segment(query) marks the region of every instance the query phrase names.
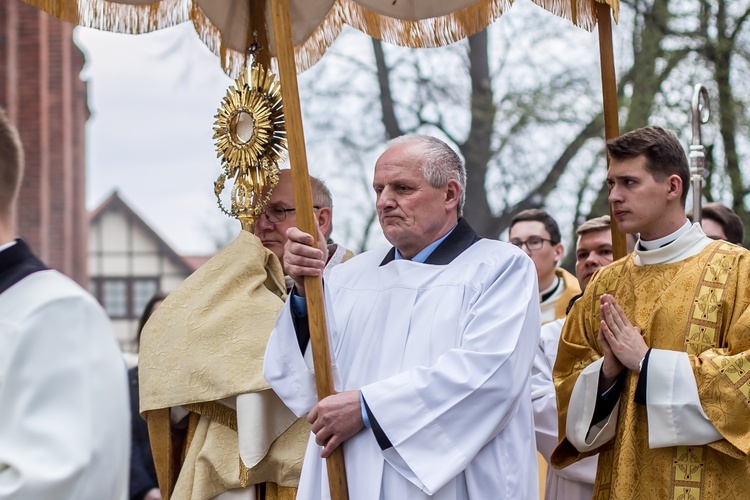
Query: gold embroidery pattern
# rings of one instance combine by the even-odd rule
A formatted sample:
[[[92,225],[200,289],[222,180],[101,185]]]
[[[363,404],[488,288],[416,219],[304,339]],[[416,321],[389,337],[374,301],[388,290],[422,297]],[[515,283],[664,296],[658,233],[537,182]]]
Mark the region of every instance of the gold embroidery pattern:
[[[728,279],[737,259],[731,247],[725,244],[718,245],[709,256],[698,285],[686,326],[685,345],[685,352],[696,356],[717,345],[718,337],[717,333],[721,331],[722,317],[722,300],[726,292]],[[702,498],[705,447],[695,447],[679,446],[675,448],[673,464],[673,500],[697,500]],[[749,367],[737,367],[734,373]]]
[[[596,284],[595,298],[597,299],[602,295],[608,293],[612,293],[616,288],[618,282],[622,274],[625,264],[630,260],[628,258],[607,269],[607,271]]]
[[[703,484],[705,463],[703,459],[704,447],[698,447],[678,446],[675,451],[674,468],[675,473],[674,478],[674,500],[697,500],[701,498],[701,492]]]
[[[727,379],[732,385],[736,391],[744,397],[746,406],[750,407],[750,360],[747,356],[743,357],[722,357],[717,361],[718,354],[714,352],[709,352],[704,354],[704,358],[712,363]]]
[[[603,447],[599,454],[596,482],[596,491],[594,497],[597,500],[609,500],[611,495],[612,484],[612,476],[614,452],[614,448],[611,443]]]
[[[699,355],[707,349],[716,346],[717,340],[717,332],[721,331],[722,315],[721,303],[727,287],[727,280],[736,262],[736,256],[729,245],[720,244],[710,255],[703,271],[695,297],[690,311],[685,340],[685,352],[692,355]]]
[[[606,273],[602,273],[601,278],[596,282],[595,293],[593,297],[593,312],[596,318],[599,318],[600,302],[599,300],[602,294],[613,294],[617,288],[617,286],[623,273],[625,265],[629,262],[632,257],[628,256],[627,258],[617,261],[612,266],[607,268]],[[592,362],[594,360],[590,360],[588,363]]]

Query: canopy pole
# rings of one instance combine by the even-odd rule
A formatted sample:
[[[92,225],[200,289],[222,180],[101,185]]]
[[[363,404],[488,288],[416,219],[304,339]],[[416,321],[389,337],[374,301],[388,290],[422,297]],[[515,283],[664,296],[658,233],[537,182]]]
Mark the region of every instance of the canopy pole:
[[[607,4],[592,0],[596,13],[598,28],[602,85],[605,138],[608,141],[620,136],[619,125],[617,88],[613,50],[611,14],[611,8]],[[627,255],[627,250],[625,234],[620,231],[610,205],[611,230],[614,259],[618,259]],[[607,166],[609,166],[609,157],[607,156]]]
[[[288,148],[292,172],[293,190],[299,229],[317,238],[317,229],[315,225],[300,106],[288,0],[271,0],[271,9],[286,127]],[[322,278],[318,277],[305,277],[304,281],[310,331],[310,343],[312,348],[318,399],[320,400],[334,393],[334,388],[323,300]],[[326,460],[330,490],[332,500],[346,500],[348,496],[342,444]]]

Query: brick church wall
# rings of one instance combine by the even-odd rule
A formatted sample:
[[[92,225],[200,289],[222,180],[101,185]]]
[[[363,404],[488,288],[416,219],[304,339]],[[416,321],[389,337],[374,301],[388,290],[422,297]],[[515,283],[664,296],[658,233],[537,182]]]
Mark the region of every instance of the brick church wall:
[[[88,220],[85,204],[85,124],[89,116],[86,86],[79,76],[85,62],[82,52],[72,43],[73,26],[62,22],[18,0],[0,0],[0,103],[18,128],[25,151],[25,171],[17,217],[17,230],[48,266],[58,269],[83,285],[87,286],[86,243]]]

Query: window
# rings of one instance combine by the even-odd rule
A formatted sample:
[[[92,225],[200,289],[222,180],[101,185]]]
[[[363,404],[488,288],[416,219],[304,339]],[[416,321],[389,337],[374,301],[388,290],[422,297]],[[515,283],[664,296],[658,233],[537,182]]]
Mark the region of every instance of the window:
[[[128,309],[127,282],[123,280],[109,280],[102,283],[102,304],[110,317],[127,317]]]
[[[148,302],[158,290],[158,283],[154,280],[132,280],[132,294],[133,312],[135,313],[135,317],[139,318],[141,315]]]
[[[159,278],[94,278],[91,284],[92,292],[105,309],[111,319],[138,319],[141,315],[146,304],[159,289]]]

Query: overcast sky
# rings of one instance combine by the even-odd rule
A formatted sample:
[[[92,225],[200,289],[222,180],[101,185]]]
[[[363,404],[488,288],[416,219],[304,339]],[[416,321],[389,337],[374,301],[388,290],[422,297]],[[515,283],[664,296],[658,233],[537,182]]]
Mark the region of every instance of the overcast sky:
[[[88,97],[91,116],[87,126],[87,207],[93,210],[115,190],[179,253],[187,255],[211,253],[215,249],[212,234],[239,231],[239,223],[230,220],[218,210],[213,192],[213,183],[220,172],[212,137],[214,116],[228,87],[234,83],[222,72],[218,59],[201,43],[190,22],[179,26],[144,35],[123,35],[76,27],[75,40],[87,58],[81,77],[88,82]],[[322,175],[333,192],[340,212],[347,212],[342,203],[352,188],[315,170],[338,160],[334,151],[325,150],[316,153],[316,161],[310,164],[311,174]],[[363,53],[356,43],[369,43],[364,35],[355,35],[338,44],[340,52]],[[319,77],[319,65],[300,76],[300,86]],[[344,227],[336,223],[333,236],[347,245]],[[514,6],[514,16],[520,15],[519,10],[541,11],[530,4]],[[574,29],[574,36],[595,41],[595,35]],[[569,22],[559,19],[559,26],[570,28]]]
[[[225,224],[226,217],[218,211],[213,193],[213,182],[220,172],[212,138],[213,117],[231,81],[222,71],[217,58],[199,41],[191,25],[184,25],[145,35],[120,35],[82,28],[76,28],[75,41],[87,56],[82,78],[88,82],[90,117],[87,127],[87,206],[92,210],[116,189],[129,204],[181,254],[198,254],[212,252],[210,229]]]

